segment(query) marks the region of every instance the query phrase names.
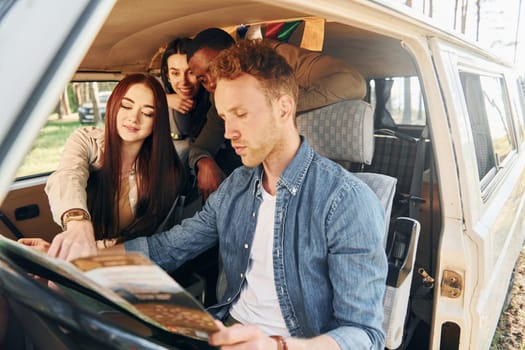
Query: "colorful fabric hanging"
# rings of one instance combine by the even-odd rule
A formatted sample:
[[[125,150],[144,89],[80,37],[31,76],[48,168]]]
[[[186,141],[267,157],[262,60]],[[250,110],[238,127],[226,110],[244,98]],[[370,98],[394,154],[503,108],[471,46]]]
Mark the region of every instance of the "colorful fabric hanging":
[[[295,30],[302,22],[302,20],[298,20],[299,21],[273,23],[270,23],[266,25],[265,37],[274,40],[287,42],[290,37]]]
[[[247,39],[253,39],[266,38],[283,42],[288,42],[291,36],[300,25],[304,23],[304,28],[301,37],[300,46],[307,49],[315,51],[322,51],[324,39],[325,20],[321,18],[306,18],[303,20],[299,20],[287,22],[277,22],[265,24],[247,25],[238,26],[235,30],[235,35],[238,40]],[[296,45],[300,45],[297,41]]]
[[[236,30],[237,38],[241,40],[246,38],[246,33],[247,33],[250,26],[248,25],[240,25]]]
[[[281,41],[288,42],[289,39],[295,30],[302,22],[301,20],[297,21],[289,22],[284,23],[283,27],[282,27],[277,36],[278,40]]]
[[[265,37],[270,39],[277,40],[278,40],[278,37],[279,33],[284,26],[285,25],[284,21],[279,23],[271,23],[266,25]]]
[[[303,48],[314,51],[319,51],[320,53],[323,49],[325,26],[325,19],[321,18],[306,18],[304,21],[305,24],[302,38],[300,46]]]

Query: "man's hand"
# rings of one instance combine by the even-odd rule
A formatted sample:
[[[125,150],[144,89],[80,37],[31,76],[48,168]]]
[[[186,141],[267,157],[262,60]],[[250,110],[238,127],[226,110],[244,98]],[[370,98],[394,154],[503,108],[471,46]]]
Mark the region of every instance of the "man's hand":
[[[193,109],[195,102],[191,99],[184,98],[177,94],[166,94],[168,105],[171,108],[183,114],[186,114]]]
[[[219,321],[214,321],[220,330],[209,335],[208,341],[210,345],[220,347],[221,350],[240,350],[244,349],[265,350],[277,350],[278,346],[277,341],[264,334],[256,325],[246,325],[236,324],[230,327],[226,327]]]
[[[262,332],[256,325],[246,325],[236,324],[230,327],[226,327],[221,322],[216,320],[215,323],[220,330],[209,335],[208,342],[210,345],[220,347],[221,350],[278,350],[279,346],[278,342]],[[332,337],[322,334],[316,337],[307,339],[292,338],[294,337],[286,338],[287,350],[316,350],[320,349],[327,350],[341,350],[337,342]]]
[[[200,193],[202,194],[204,200],[206,200],[209,196],[212,193],[218,188],[221,182],[225,179],[225,175],[212,158],[208,157],[205,157],[200,159],[197,163],[198,172],[197,175],[198,188]]]
[[[83,220],[79,221],[69,221],[67,224],[67,230],[55,236],[48,251],[48,256],[57,257],[69,261],[78,258],[97,254],[97,249],[94,237],[94,230],[91,221],[87,220]]]

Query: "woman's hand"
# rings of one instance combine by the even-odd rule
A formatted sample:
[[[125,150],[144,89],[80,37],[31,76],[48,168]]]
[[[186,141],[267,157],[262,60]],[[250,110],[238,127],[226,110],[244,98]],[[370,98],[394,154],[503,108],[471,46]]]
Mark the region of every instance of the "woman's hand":
[[[167,99],[169,107],[183,114],[186,114],[193,109],[195,103],[192,99],[184,98],[177,94],[166,94]]]
[[[94,236],[94,230],[91,221],[87,220],[81,220],[79,221],[69,221],[67,224],[67,230],[55,236],[47,252],[49,256],[56,257],[69,261],[77,258],[89,256],[97,254],[97,248]]]

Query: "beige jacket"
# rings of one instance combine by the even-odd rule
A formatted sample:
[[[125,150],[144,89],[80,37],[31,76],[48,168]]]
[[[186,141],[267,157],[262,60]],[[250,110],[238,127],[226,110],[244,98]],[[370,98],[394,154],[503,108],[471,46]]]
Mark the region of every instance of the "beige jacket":
[[[86,189],[90,172],[100,168],[102,164],[104,144],[104,130],[94,127],[84,127],[74,131],[68,139],[64,147],[60,161],[57,170],[49,176],[45,189],[49,202],[54,221],[60,226],[63,213],[70,209],[79,208],[88,211],[87,204],[87,194]],[[131,211],[135,210],[137,198],[137,184],[135,175],[131,174],[129,179],[130,187],[129,196]]]
[[[366,93],[366,84],[365,80],[361,74],[341,60],[331,56],[297,47],[286,43],[270,40],[265,41],[279,54],[284,57],[293,70],[299,86],[299,95],[297,105],[297,112],[300,113],[305,111],[322,107],[341,100],[352,99],[363,99]]]

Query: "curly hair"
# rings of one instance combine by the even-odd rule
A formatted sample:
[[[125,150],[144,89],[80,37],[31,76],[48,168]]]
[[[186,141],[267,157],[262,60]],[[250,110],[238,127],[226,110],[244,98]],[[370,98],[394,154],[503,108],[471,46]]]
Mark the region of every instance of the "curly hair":
[[[264,40],[242,40],[231,47],[222,51],[210,64],[210,70],[217,80],[224,79],[232,80],[238,77],[243,73],[249,74],[257,79],[261,84],[265,95],[269,98],[277,98],[282,94],[288,94],[293,97],[295,102],[297,102],[298,96],[298,85],[294,73],[292,69],[283,56],[279,55],[276,51],[263,41]]]

